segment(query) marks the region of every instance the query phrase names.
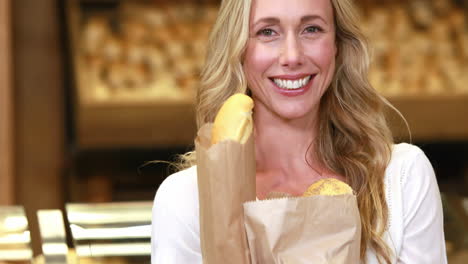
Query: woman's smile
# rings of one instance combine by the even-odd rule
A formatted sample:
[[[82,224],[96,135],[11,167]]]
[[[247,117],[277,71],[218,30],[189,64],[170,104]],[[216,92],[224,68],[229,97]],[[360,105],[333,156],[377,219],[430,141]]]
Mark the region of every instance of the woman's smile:
[[[309,74],[302,74],[298,75],[287,75],[277,76],[269,78],[275,87],[278,92],[283,95],[292,97],[293,96],[297,96],[301,95],[305,93],[309,90],[313,83],[314,78],[316,74],[311,75]]]

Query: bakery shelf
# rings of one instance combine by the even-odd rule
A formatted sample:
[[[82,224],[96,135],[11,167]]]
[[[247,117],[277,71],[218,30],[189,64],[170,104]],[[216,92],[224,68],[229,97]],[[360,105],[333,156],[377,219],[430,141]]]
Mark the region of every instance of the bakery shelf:
[[[192,145],[196,130],[193,100],[193,92],[184,88],[178,90],[176,94],[165,92],[163,96],[155,95],[144,90],[145,95],[133,96],[121,96],[120,92],[113,97],[96,93],[99,86],[91,78],[89,72],[89,64],[86,64],[83,48],[82,38],[84,21],[90,17],[90,13],[86,13],[82,6],[83,0],[67,1],[66,8],[71,56],[73,65],[73,77],[75,85],[74,94],[74,111],[76,143],[80,149],[123,148],[140,148],[163,147]],[[117,10],[100,10],[101,14],[115,16],[119,14]],[[168,85],[160,85],[165,90],[175,88],[171,86],[175,82],[168,82]],[[192,78],[185,81],[192,85],[196,85]],[[111,31],[114,24],[110,23]],[[117,8],[116,5],[109,8]],[[131,1],[121,1],[129,3]],[[93,1],[84,1],[88,3]]]
[[[409,124],[413,141],[435,142],[454,141],[468,141],[468,94],[452,95],[444,95],[411,96],[396,96],[388,97],[388,99],[404,116]],[[391,114],[389,119],[396,138],[403,140],[409,140],[409,136],[404,124],[395,114]]]
[[[193,96],[175,99],[158,99],[140,98],[133,100],[103,100],[91,95],[93,85],[83,71],[86,67],[83,57],[79,56],[80,28],[83,24],[80,3],[90,3],[95,1],[72,0],[67,2],[69,23],[70,41],[74,66],[74,77],[76,85],[75,116],[77,144],[82,148],[133,147],[150,147],[159,146],[192,145],[196,130],[194,115]],[[393,61],[384,49],[378,50],[381,56],[374,61],[377,70],[370,75],[377,87],[386,88],[392,94],[386,97],[405,117],[409,124],[413,141],[468,141],[468,95],[465,75],[460,67],[449,67],[457,64],[439,64],[434,61],[419,60],[419,70],[405,68],[407,55],[399,54],[400,61]],[[390,114],[391,127],[397,140],[409,141],[410,137],[403,122],[394,114]],[[425,73],[426,66],[440,65],[434,71]],[[409,45],[406,50],[411,54],[420,49]],[[406,34],[409,29],[409,22],[399,27]],[[428,43],[427,38],[416,39],[416,44]],[[389,80],[396,80],[402,78],[397,86],[390,84]],[[401,9],[394,9],[392,15],[402,15]],[[464,43],[465,39],[459,38],[455,43]],[[374,46],[382,48],[379,44],[377,40]],[[111,1],[116,3],[130,1]],[[457,59],[461,61],[461,54]],[[429,51],[435,48],[429,47]]]
[[[103,101],[91,100],[83,93],[76,94],[79,99],[75,106],[76,132],[77,144],[81,149],[104,148],[139,147],[143,148],[152,147],[163,147],[189,145],[193,144],[196,129],[194,107],[191,100],[121,100]],[[76,82],[78,86],[86,86],[86,80],[82,71],[76,71]]]
[[[169,104],[165,105],[159,104],[139,104],[129,107],[123,107],[119,104],[113,105],[86,105],[81,108],[81,119],[77,122],[86,125],[79,127],[78,132],[81,140],[80,145],[89,147],[96,146],[112,146],[116,144],[122,146],[143,146],[164,144],[192,144],[196,131],[196,127],[193,121],[194,111],[193,105],[188,102],[180,105]],[[459,96],[394,96],[387,99],[405,116],[410,128],[412,141],[428,142],[442,141],[468,141],[468,94]],[[409,134],[404,123],[395,114],[391,114],[389,119],[392,129],[397,140],[410,140]],[[112,116],[117,118],[108,118]]]
[[[151,104],[119,105],[84,105],[80,107],[77,118],[77,133],[78,145],[82,148],[136,147],[140,147],[144,148],[158,146],[160,147],[189,145],[193,144],[195,133],[194,113],[192,104],[156,103]]]

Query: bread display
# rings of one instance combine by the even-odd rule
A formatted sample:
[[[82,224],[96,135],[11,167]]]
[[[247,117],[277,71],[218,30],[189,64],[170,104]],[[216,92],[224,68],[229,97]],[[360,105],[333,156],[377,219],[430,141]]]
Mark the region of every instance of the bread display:
[[[468,68],[468,23],[462,8],[449,0],[430,1],[426,0],[416,0],[407,2],[391,2],[383,3],[370,0],[365,10],[362,25],[365,34],[369,39],[371,51],[371,63],[369,77],[371,84],[385,96],[426,95],[434,95],[468,93],[468,80],[467,76]]]
[[[252,133],[253,129],[252,110],[254,106],[253,100],[245,94],[237,93],[228,98],[224,103],[217,114],[213,124],[211,142],[213,145],[225,140],[232,140],[237,141],[243,144],[246,142]]]
[[[209,31],[216,17],[217,6],[209,4],[176,3],[168,5],[157,5],[153,3],[122,3],[111,13],[92,13],[88,16],[84,16],[80,36],[78,56],[82,63],[79,70],[84,73],[84,77],[89,87],[85,87],[87,98],[100,101],[145,100],[165,99],[191,101],[194,96],[196,87],[205,56],[205,44],[207,40]]]
[[[85,62],[83,71],[88,73],[93,87],[91,93],[95,98],[109,100],[116,97],[131,98],[143,98],[152,99],[167,95],[172,99],[193,98],[200,72],[203,64],[207,39],[211,26],[216,18],[218,6],[211,4],[186,3],[161,4],[121,3],[113,15],[93,14],[85,19],[81,32],[80,53]],[[468,44],[468,27],[466,15],[461,6],[450,0],[417,0],[406,2],[384,2],[369,0],[360,4],[364,15],[361,26],[366,36],[370,38],[371,62],[369,81],[385,96],[456,93],[468,93]],[[174,80],[176,86],[163,88],[166,91],[154,91],[169,79]],[[115,65],[119,65],[122,70],[132,72],[119,77],[115,76]]]

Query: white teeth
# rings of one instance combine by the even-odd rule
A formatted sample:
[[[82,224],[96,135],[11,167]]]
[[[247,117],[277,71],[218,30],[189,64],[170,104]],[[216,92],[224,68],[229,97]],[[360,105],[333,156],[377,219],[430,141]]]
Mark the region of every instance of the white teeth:
[[[295,80],[288,80],[278,79],[276,78],[272,80],[276,83],[274,84],[278,85],[280,88],[287,89],[296,89],[301,88],[307,84],[310,80],[311,76],[307,76],[307,77],[301,79]]]
[[[280,86],[281,87],[286,87],[287,85],[287,81],[285,80],[279,80],[280,84],[279,82]]]
[[[300,81],[300,86],[304,86],[307,82],[307,80],[303,79],[301,80]]]
[[[295,80],[293,83],[293,88],[296,89],[300,87],[301,87],[301,85],[302,81]]]

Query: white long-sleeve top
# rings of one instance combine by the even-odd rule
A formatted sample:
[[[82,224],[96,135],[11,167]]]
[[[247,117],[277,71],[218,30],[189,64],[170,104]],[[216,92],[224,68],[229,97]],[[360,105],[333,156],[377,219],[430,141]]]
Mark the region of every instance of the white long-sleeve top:
[[[393,147],[392,157],[385,174],[385,190],[389,213],[388,227],[384,238],[394,253],[392,263],[403,264],[443,264],[447,263],[443,225],[442,205],[439,190],[433,169],[425,154],[418,147],[408,144],[398,144]],[[186,170],[178,172],[166,178],[157,191],[153,205],[152,234],[152,264],[190,264],[202,263],[199,227],[199,205],[196,167],[192,167]],[[375,254],[372,250],[367,250],[367,264],[378,264]]]

